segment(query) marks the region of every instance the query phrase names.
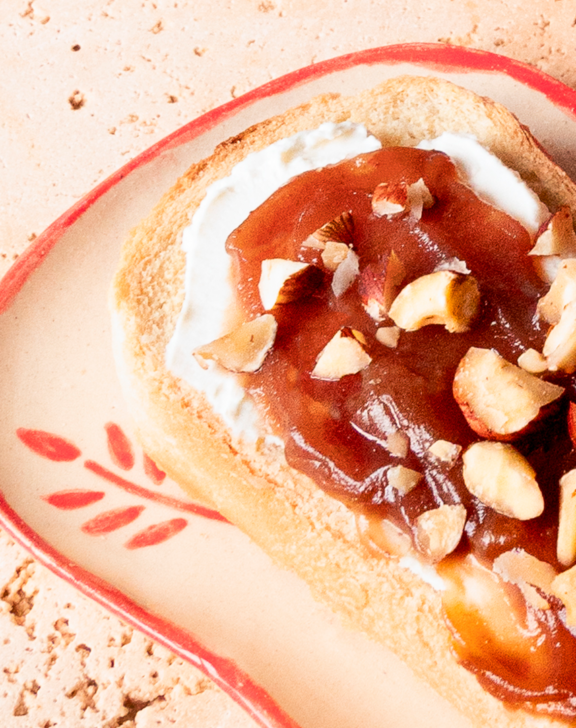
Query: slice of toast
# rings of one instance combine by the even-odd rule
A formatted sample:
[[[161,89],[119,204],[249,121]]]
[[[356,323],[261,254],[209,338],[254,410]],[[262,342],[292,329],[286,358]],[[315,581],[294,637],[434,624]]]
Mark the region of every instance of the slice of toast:
[[[354,516],[346,506],[324,493],[312,480],[287,465],[280,448],[260,442],[247,443],[234,438],[204,396],[168,371],[164,357],[184,299],[185,256],[181,249],[181,236],[211,183],[228,175],[238,161],[276,141],[328,121],[339,122],[349,120],[362,123],[386,146],[412,146],[448,131],[475,135],[482,145],[519,174],[553,212],[565,204],[576,212],[576,186],[550,159],[525,127],[502,106],[438,78],[399,77],[351,98],[328,94],[259,124],[218,146],[211,157],[192,166],[126,240],[113,286],[112,305],[118,370],[143,446],[153,459],[191,495],[211,504],[245,532],[282,566],[293,570],[309,584],[315,596],[340,614],[346,622],[392,649],[422,678],[458,707],[477,726],[561,725],[563,721],[512,710],[482,689],[472,674],[457,664],[443,617],[439,593],[394,560],[370,555],[359,539]]]

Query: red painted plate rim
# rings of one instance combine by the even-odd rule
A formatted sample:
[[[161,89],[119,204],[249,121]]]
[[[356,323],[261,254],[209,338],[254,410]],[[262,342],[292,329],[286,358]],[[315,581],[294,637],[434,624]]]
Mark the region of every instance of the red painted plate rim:
[[[368,49],[340,56],[302,68],[274,80],[200,116],[145,150],[98,185],[47,228],[19,258],[0,282],[0,315],[6,311],[26,281],[66,231],[101,197],[133,171],[143,166],[164,152],[194,139],[254,102],[280,94],[321,77],[362,65],[409,63],[444,72],[481,72],[503,74],[542,94],[557,107],[576,117],[576,91],[537,69],[519,61],[485,51],[443,44],[412,44],[408,43]],[[190,633],[167,621],[148,612],[111,585],[68,559],[37,534],[12,508],[0,492],[0,525],[44,566],[119,617],[192,664],[212,679],[264,728],[298,728],[297,724],[277,705],[271,697],[232,662],[209,651]]]

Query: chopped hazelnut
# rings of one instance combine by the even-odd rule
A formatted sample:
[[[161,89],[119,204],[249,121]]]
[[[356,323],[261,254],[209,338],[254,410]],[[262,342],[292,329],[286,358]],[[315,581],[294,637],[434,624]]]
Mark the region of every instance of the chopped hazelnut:
[[[515,549],[501,553],[494,561],[493,566],[494,571],[506,581],[518,586],[528,603],[538,609],[546,610],[550,608],[549,602],[539,594],[538,589],[547,594],[551,594],[551,586],[556,574],[555,569],[549,564],[536,558],[522,549]]]
[[[237,329],[211,342],[196,349],[192,354],[203,369],[207,369],[207,360],[214,360],[226,369],[233,372],[244,372],[251,373],[256,371],[261,367],[266,356],[272,347],[274,342],[277,330],[277,323],[273,315],[265,314],[244,324]]]
[[[408,206],[408,197],[407,184],[403,182],[399,183],[391,183],[385,182],[378,185],[375,189],[372,198],[372,209],[375,215],[380,217],[385,216],[391,216],[403,212]]]
[[[576,627],[576,565],[556,576],[551,585],[551,591],[556,597],[562,601],[566,609],[566,622],[568,626],[572,628]]]
[[[398,430],[388,435],[386,439],[386,447],[391,454],[396,457],[403,458],[407,456],[409,450],[410,442],[408,435],[405,432]]]
[[[511,445],[499,442],[484,441],[472,444],[463,454],[463,477],[466,488],[483,503],[504,515],[521,520],[527,520],[538,517],[544,509],[544,500],[536,479],[534,470],[525,458]]]
[[[409,185],[407,190],[408,196],[408,203],[410,211],[410,215],[417,220],[421,219],[423,209],[427,209],[433,206],[434,202],[434,199],[422,177],[416,182],[410,185]]]
[[[559,526],[557,540],[557,557],[559,562],[567,567],[572,566],[576,561],[576,469],[572,469],[560,479],[560,499]]]
[[[403,288],[390,307],[389,315],[397,326],[408,331],[415,331],[427,325],[435,324],[444,325],[448,331],[455,333],[468,331],[477,315],[480,307],[480,294],[477,282],[472,276],[466,276],[450,271],[439,271],[420,277]]]
[[[538,233],[534,247],[530,250],[529,255],[536,256],[559,256],[563,258],[576,256],[576,234],[574,230],[571,211],[569,206],[563,206],[555,213],[550,218],[541,228]]]
[[[559,256],[535,256],[533,259],[533,265],[537,273],[541,280],[550,285],[554,282],[558,274],[563,261],[563,259]]]
[[[340,297],[353,283],[359,272],[359,262],[358,257],[352,249],[348,249],[347,255],[337,267],[334,273],[332,281],[332,289],[335,296]]]
[[[453,384],[453,394],[471,428],[482,437],[504,441],[515,439],[532,427],[553,411],[564,392],[563,388],[540,379],[507,361],[494,350],[471,347],[458,365]]]
[[[421,178],[414,183],[409,185],[405,182],[393,183],[383,182],[375,188],[372,198],[372,208],[375,215],[380,216],[390,216],[409,211],[410,215],[417,220],[421,218],[423,209],[429,208],[434,204],[434,200],[424,180]]]
[[[459,458],[462,448],[460,445],[443,440],[437,440],[429,447],[427,452],[437,459],[448,464],[452,464]]]
[[[289,303],[308,295],[318,288],[322,280],[322,273],[316,266],[296,261],[278,258],[262,260],[261,275],[258,288],[261,300],[265,310],[272,310],[275,306]]]
[[[543,347],[543,354],[546,358],[547,366],[550,371],[562,371],[570,374],[576,371],[576,300],[563,307],[560,320],[549,332]]]
[[[518,366],[530,373],[535,375],[544,373],[547,369],[547,363],[545,357],[539,352],[534,349],[529,348],[520,355],[518,359]]]
[[[444,261],[436,266],[434,272],[439,271],[446,270],[451,271],[465,275],[470,274],[470,270],[465,262],[455,257]]]
[[[334,272],[338,267],[346,258],[350,250],[349,246],[344,243],[341,243],[332,241],[328,241],[324,249],[321,254],[322,262],[327,269]]]
[[[432,562],[436,563],[440,561],[457,547],[461,539],[467,516],[466,509],[461,505],[443,505],[438,508],[426,511],[416,519],[416,540],[421,550]]]
[[[389,326],[387,327],[381,327],[377,329],[375,336],[380,343],[389,348],[397,348],[401,330],[398,326]]]
[[[394,251],[391,251],[389,255],[385,256],[377,263],[367,265],[360,274],[359,285],[359,291],[363,307],[366,311],[375,321],[380,322],[387,316],[391,305],[405,276],[405,267]]]
[[[547,294],[538,301],[537,310],[539,316],[548,323],[555,324],[559,323],[564,308],[570,303],[576,300],[576,259],[562,260],[562,262],[555,278]]]
[[[333,242],[342,243],[350,247],[353,243],[354,229],[354,223],[353,218],[350,212],[346,211],[317,230],[304,241],[303,246],[323,250],[328,242]]]
[[[388,484],[403,495],[408,494],[422,480],[423,475],[419,472],[401,465],[388,467],[387,474]]]
[[[333,381],[341,379],[345,375],[357,373],[370,364],[371,358],[364,349],[365,341],[364,336],[356,330],[345,327],[337,332],[320,353],[311,377]]]

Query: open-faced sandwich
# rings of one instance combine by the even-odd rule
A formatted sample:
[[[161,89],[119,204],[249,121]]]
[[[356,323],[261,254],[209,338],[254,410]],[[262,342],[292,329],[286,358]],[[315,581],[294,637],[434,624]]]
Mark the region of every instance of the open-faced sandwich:
[[[576,237],[573,227],[576,186],[550,159],[527,130],[503,107],[441,79],[401,76],[349,99],[329,94],[260,124],[218,146],[211,157],[191,167],[126,241],[112,294],[118,368],[145,450],[190,494],[211,503],[283,566],[295,571],[349,624],[389,647],[478,726],[562,725],[576,721],[576,409]]]

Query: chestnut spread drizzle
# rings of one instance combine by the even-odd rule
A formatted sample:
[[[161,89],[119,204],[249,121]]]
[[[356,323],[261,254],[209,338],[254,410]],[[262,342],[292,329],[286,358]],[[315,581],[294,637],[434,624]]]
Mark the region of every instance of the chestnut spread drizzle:
[[[463,504],[468,512],[465,532],[457,551],[438,566],[449,585],[445,599],[445,611],[460,661],[477,676],[483,686],[503,701],[534,710],[576,719],[576,640],[561,621],[562,604],[550,597],[551,609],[538,610],[518,598],[518,589],[508,585],[509,617],[523,636],[523,646],[515,647],[492,638],[489,628],[460,600],[458,566],[469,553],[488,566],[500,553],[519,547],[560,569],[555,552],[558,518],[558,480],[576,464],[576,456],[567,432],[565,404],[536,432],[513,443],[534,467],[546,503],[542,516],[525,522],[499,514],[473,497],[463,484],[461,459],[450,465],[425,455],[430,444],[442,439],[466,447],[479,439],[468,425],[451,393],[456,365],[471,346],[495,349],[511,363],[528,347],[541,351],[546,332],[535,313],[537,300],[547,292],[527,254],[532,245],[527,231],[508,215],[483,202],[461,181],[452,163],[444,154],[409,148],[388,148],[299,176],[271,196],[230,237],[226,247],[232,256],[240,303],[249,319],[263,312],[257,288],[263,259],[278,258],[314,263],[326,271],[324,284],[311,296],[274,308],[279,330],[274,347],[257,373],[245,376],[246,386],[285,443],[288,464],[311,477],[322,489],[369,517],[385,517],[413,536],[416,516],[444,504]],[[323,267],[319,251],[302,245],[308,236],[346,210],[353,218],[353,248],[359,257],[360,273],[369,265],[378,266],[393,250],[406,268],[404,285],[451,259],[463,260],[480,285],[482,300],[480,315],[468,333],[450,333],[437,324],[402,334],[394,350],[375,340],[376,323],[362,307],[358,279],[338,298],[330,288],[331,273]],[[319,352],[341,327],[350,327],[363,333],[372,362],[362,371],[331,382],[311,377]],[[411,184],[423,178],[435,201],[418,220],[408,214],[378,217],[372,211],[371,200],[375,187],[382,182]],[[386,470],[400,463],[424,474],[423,480],[405,496],[387,485]],[[411,447],[405,459],[394,457],[382,444],[390,433],[401,428],[409,437]],[[567,389],[565,400],[574,399],[574,377],[559,375],[553,380]]]

